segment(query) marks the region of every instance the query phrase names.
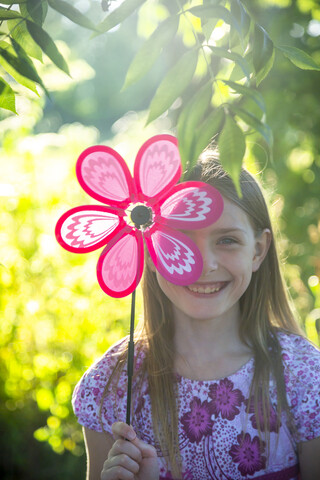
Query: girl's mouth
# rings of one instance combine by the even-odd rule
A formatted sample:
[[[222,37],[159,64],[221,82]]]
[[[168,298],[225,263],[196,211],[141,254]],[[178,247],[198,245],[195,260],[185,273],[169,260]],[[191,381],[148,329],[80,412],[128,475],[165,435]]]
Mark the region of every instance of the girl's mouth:
[[[229,282],[214,282],[216,283],[206,284],[197,284],[186,286],[187,289],[191,292],[197,294],[205,294],[205,295],[217,293],[218,292],[225,288]]]

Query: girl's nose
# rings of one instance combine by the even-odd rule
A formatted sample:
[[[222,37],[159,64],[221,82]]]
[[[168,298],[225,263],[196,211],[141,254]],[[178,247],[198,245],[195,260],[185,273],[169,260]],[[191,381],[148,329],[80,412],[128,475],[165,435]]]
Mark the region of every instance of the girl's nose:
[[[215,271],[218,269],[218,262],[217,257],[211,249],[207,247],[200,247],[199,249],[201,253],[203,261],[203,265],[202,276],[206,276]]]

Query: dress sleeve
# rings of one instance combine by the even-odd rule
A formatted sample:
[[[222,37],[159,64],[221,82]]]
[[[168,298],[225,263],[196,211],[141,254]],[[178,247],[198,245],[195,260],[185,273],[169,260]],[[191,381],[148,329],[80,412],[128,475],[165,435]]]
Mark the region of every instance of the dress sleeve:
[[[126,374],[121,373],[117,379],[117,385],[113,380],[103,401],[101,420],[100,417],[100,406],[105,387],[113,371],[122,348],[125,343],[125,338],[123,340],[111,348],[97,361],[86,371],[74,389],[72,400],[72,404],[74,412],[80,424],[93,430],[100,432],[105,431],[108,433],[112,433],[111,425],[116,421],[124,421],[126,400],[124,392],[126,391],[126,385],[124,385]]]
[[[305,338],[295,335],[289,335],[282,346],[283,352],[284,370],[288,402],[292,412],[295,425],[297,431],[295,436],[296,442],[302,442],[312,440],[320,436],[320,351]]]

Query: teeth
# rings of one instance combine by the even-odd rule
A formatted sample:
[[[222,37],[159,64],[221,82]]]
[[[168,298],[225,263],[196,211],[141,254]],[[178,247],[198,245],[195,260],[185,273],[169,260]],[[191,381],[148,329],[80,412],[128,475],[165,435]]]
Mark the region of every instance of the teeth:
[[[195,286],[188,286],[188,289],[193,292],[198,293],[205,294],[209,294],[217,292],[220,290],[221,290],[222,286],[217,287],[213,287],[205,286],[207,287]]]

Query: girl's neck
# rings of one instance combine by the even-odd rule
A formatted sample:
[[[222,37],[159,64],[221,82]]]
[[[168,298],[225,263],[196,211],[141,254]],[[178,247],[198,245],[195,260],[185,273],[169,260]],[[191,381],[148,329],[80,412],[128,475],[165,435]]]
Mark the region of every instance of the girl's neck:
[[[199,380],[208,380],[218,378],[229,375],[237,370],[252,356],[251,350],[241,341],[239,334],[239,320],[240,314],[237,308],[228,315],[224,315],[223,318],[200,319],[193,319],[182,314],[178,311],[174,310],[175,332],[174,344],[176,353],[175,358],[175,369],[180,375]]]

